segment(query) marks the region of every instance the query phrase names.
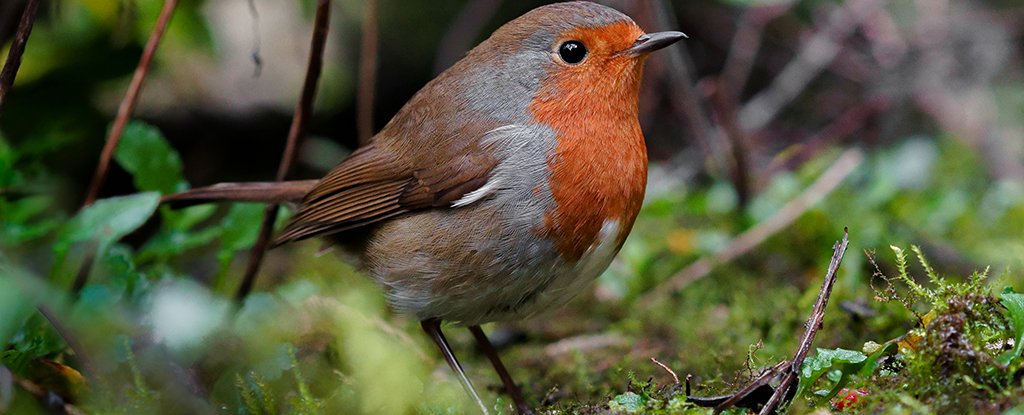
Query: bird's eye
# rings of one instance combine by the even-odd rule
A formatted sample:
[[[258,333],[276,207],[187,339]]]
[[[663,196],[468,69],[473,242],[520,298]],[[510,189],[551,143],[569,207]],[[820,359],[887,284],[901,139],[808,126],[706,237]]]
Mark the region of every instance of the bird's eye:
[[[563,61],[569,64],[577,64],[584,60],[588,52],[585,46],[581,42],[574,40],[568,41],[561,44],[558,49],[559,55]]]

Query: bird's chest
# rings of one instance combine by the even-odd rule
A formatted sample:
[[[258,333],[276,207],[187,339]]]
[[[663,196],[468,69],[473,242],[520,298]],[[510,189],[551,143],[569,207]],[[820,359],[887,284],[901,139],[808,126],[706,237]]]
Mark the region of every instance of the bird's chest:
[[[571,263],[582,260],[589,253],[611,241],[612,255],[618,250],[631,228],[642,203],[646,181],[646,154],[638,128],[634,131],[617,131],[625,136],[611,137],[600,133],[564,145],[560,144],[548,162],[551,173],[548,184],[554,204],[544,217],[544,236],[551,241],[562,258]]]

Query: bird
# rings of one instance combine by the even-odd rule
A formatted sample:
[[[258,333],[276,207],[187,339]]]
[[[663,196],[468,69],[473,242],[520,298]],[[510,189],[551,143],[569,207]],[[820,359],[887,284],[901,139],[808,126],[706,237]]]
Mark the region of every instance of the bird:
[[[441,322],[467,327],[497,372],[520,414],[533,412],[480,326],[485,323],[526,319],[558,308],[583,290],[608,267],[628,236],[643,202],[647,177],[647,154],[638,116],[638,95],[646,56],[687,36],[677,31],[646,33],[630,17],[610,7],[582,0],[540,6],[505,24],[417,92],[368,143],[355,150],[319,180],[217,184],[166,196],[163,201],[180,206],[217,201],[293,202],[298,208],[274,241],[274,246],[315,237],[326,238],[357,257],[360,268],[382,288],[389,304],[395,311],[417,318],[483,414],[489,413],[445,338]]]

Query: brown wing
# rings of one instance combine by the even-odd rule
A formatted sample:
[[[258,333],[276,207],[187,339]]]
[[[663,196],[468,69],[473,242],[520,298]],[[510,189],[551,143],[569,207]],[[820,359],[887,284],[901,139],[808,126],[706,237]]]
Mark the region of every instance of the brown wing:
[[[485,184],[490,173],[497,161],[479,146],[479,134],[475,137],[462,137],[461,146],[438,146],[449,149],[448,154],[429,148],[416,149],[420,154],[398,153],[374,141],[356,151],[326,175],[304,198],[298,211],[275,241],[276,244],[332,234],[363,226],[415,210],[436,207],[450,207],[452,202]]]

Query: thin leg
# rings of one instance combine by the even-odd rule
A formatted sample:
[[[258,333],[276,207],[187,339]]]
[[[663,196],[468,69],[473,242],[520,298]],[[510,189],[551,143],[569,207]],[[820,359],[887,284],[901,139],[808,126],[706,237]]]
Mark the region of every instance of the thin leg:
[[[510,396],[515,404],[519,414],[526,415],[532,415],[534,412],[527,404],[522,396],[521,390],[514,382],[493,346],[483,331],[479,326],[470,326],[469,329],[475,338],[478,344],[490,361],[501,379],[507,392]]]
[[[481,399],[456,358],[442,332],[440,327],[441,321],[437,319],[429,319],[421,321],[421,326],[436,344],[450,367],[458,376],[463,386],[479,406],[484,415],[489,415],[489,411]]]

